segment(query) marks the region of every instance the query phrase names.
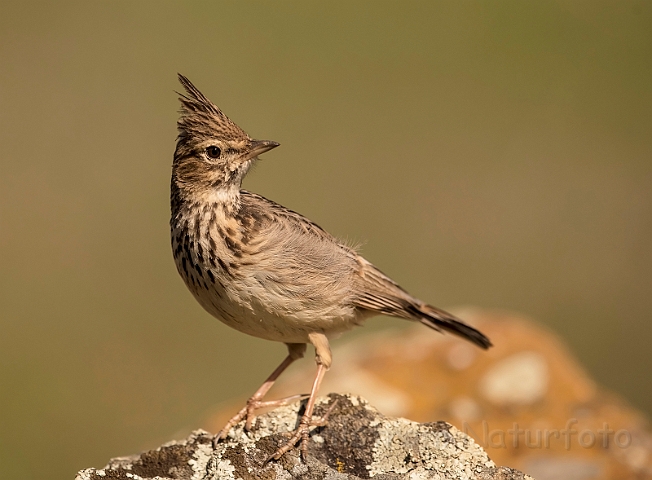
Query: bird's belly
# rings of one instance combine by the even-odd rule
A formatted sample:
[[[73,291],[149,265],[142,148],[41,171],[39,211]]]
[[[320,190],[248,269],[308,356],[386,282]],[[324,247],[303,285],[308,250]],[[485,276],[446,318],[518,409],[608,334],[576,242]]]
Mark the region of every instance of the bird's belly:
[[[205,310],[225,324],[241,332],[260,338],[287,343],[309,343],[308,334],[315,332],[320,332],[332,337],[352,328],[359,322],[353,308],[333,307],[326,309],[303,310],[290,312],[276,308],[272,303],[263,303],[256,299],[245,301],[241,298],[234,301],[228,291],[211,291],[205,290],[201,292],[191,289],[195,297]]]
[[[177,269],[189,290],[206,311],[230,327],[247,334],[265,339],[287,343],[305,343],[309,341],[309,334],[317,332],[333,336],[350,329],[360,321],[359,314],[350,301],[350,288],[341,271],[331,272],[314,279],[314,271],[308,270],[303,276],[288,272],[287,265],[279,264],[278,256],[271,255],[273,262],[268,258],[256,258],[257,263],[252,266],[235,257],[229,248],[218,239],[208,246],[192,238],[193,232],[189,230],[173,230],[172,241]],[[333,282],[333,277],[345,280]]]

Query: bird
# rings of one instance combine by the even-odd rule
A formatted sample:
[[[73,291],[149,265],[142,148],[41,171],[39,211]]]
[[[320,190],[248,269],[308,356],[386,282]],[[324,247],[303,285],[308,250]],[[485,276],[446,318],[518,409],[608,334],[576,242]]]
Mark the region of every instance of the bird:
[[[171,206],[171,244],[176,267],[185,284],[199,304],[210,314],[225,324],[248,335],[285,344],[289,353],[242,408],[215,437],[216,444],[225,439],[232,428],[244,420],[246,429],[251,429],[256,409],[282,405],[306,396],[307,402],[297,426],[286,443],[280,446],[268,460],[277,459],[300,444],[301,455],[305,458],[311,426],[326,424],[326,418],[313,418],[314,405],[323,377],[333,362],[329,339],[362,324],[369,316],[384,315],[419,322],[436,331],[452,333],[484,349],[491,347],[491,342],[484,334],[453,315],[415,298],[358,253],[357,249],[334,237],[309,219],[262,196],[242,189],[243,178],[262,154],[280,146],[276,141],[253,139],[229,118],[182,74],[177,76],[185,92],[177,92],[181,106],[177,123],[178,133],[172,167],[170,200]],[[279,400],[265,401],[265,396],[279,376],[294,362],[304,356],[308,344],[314,346],[317,369],[309,395],[296,395]]]

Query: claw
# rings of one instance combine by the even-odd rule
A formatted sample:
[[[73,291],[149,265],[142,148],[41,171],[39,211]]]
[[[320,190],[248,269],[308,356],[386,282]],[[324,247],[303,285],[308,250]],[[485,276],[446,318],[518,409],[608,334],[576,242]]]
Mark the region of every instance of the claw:
[[[236,415],[232,417],[217,435],[213,439],[213,445],[215,448],[217,444],[228,436],[228,432],[235,426],[243,420],[245,420],[245,430],[247,431],[251,430],[255,417],[254,413],[255,411],[263,408],[285,406],[295,401],[309,396],[309,394],[297,394],[276,400],[268,401],[259,401],[252,398],[249,399],[246,406],[241,409]]]
[[[309,438],[309,433],[310,425],[306,424],[302,421],[292,436],[283,446],[279,447],[275,453],[268,459],[268,461],[272,459],[277,460],[286,453],[295,447],[298,442],[302,440],[301,453],[301,457],[305,462],[307,451],[307,446]]]

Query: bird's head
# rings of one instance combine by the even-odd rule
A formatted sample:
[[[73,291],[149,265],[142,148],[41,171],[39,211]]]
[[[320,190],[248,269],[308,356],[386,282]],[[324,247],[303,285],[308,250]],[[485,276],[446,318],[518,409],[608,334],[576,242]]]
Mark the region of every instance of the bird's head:
[[[187,193],[196,193],[220,190],[238,192],[243,178],[259,155],[278,146],[276,142],[265,140],[255,140],[233,122],[214,104],[207,98],[183,75],[179,75],[179,80],[185,90],[186,94],[180,94],[181,110],[177,125],[179,133],[173,163],[173,185]]]

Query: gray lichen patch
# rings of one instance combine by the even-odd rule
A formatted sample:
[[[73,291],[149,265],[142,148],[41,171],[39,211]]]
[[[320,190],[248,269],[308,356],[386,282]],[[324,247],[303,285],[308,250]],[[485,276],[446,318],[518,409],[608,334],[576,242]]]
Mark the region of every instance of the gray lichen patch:
[[[297,426],[304,404],[300,403],[279,408],[257,418],[251,431],[245,431],[243,423],[234,427],[223,442],[213,447],[211,434],[201,431],[195,432],[185,440],[166,444],[156,449],[137,456],[113,459],[104,469],[89,469],[79,472],[76,480],[167,480],[255,480],[353,480],[371,478],[379,480],[420,479],[525,479],[522,473],[503,467],[497,469],[484,451],[471,438],[445,422],[422,424],[399,418],[385,417],[359,397],[332,394],[319,400],[315,412],[318,417],[331,408],[327,426],[312,428],[307,459],[302,461],[297,450],[290,451],[278,461],[265,462],[287,439],[291,431]]]
[[[476,474],[490,468],[494,468],[495,464],[489,458],[484,450],[464,434],[454,427],[444,423],[430,424],[419,424],[405,419],[398,418],[381,420],[376,426],[379,437],[373,448],[373,460],[367,467],[371,476],[389,472],[401,474],[411,473],[419,478],[447,478],[470,479],[475,478]]]

